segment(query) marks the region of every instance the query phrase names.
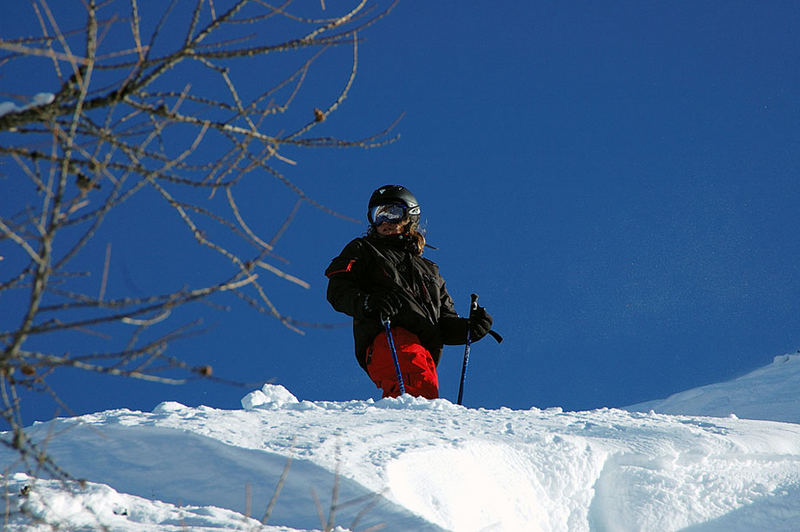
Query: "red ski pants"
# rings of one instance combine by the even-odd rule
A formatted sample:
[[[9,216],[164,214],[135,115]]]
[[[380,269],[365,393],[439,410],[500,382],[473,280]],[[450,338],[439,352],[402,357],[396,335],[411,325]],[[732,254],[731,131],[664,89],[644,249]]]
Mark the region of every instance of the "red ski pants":
[[[435,364],[429,351],[421,345],[418,337],[404,328],[392,327],[392,334],[399,363],[406,393],[431,399],[438,398],[438,377]],[[385,330],[377,336],[367,351],[367,371],[376,386],[383,389],[383,397],[396,397],[400,395],[399,385],[393,359]]]

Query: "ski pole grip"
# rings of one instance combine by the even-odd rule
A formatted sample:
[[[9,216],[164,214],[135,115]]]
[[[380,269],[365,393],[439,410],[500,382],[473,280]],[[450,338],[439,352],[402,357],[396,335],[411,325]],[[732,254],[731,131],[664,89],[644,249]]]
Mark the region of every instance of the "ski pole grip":
[[[478,295],[473,293],[471,296],[470,315],[473,310],[475,310],[478,308]],[[493,330],[491,330],[487,333],[492,336],[498,343],[502,343],[503,339],[502,336]]]

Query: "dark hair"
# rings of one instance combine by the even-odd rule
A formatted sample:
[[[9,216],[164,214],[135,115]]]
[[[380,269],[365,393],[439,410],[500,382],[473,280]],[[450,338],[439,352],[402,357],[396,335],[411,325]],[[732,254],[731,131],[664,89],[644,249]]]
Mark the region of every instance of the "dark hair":
[[[416,254],[421,256],[423,252],[426,245],[426,240],[424,234],[420,231],[418,229],[414,223],[408,232],[409,236],[413,239],[413,243],[416,250]]]

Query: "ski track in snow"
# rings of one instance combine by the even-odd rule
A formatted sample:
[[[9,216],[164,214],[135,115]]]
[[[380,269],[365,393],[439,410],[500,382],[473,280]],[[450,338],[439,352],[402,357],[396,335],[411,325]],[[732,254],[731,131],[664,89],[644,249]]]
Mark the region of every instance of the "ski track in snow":
[[[800,425],[730,418],[705,418],[605,409],[588,412],[566,412],[556,409],[526,411],[470,409],[440,399],[432,401],[410,397],[377,401],[323,402],[298,401],[281,386],[268,385],[242,399],[244,410],[230,411],[164,402],[151,413],[117,410],[35,424],[29,434],[46,442],[47,451],[69,472],[92,483],[70,496],[51,483],[33,481],[22,475],[8,477],[10,494],[31,483],[37,495],[18,498],[32,514],[79,524],[65,508],[87,505],[95,512],[83,512],[120,530],[167,530],[185,525],[198,530],[225,528],[253,529],[263,514],[288,459],[292,458],[289,474],[269,523],[280,523],[268,531],[321,529],[312,488],[326,513],[334,485],[338,485],[339,501],[357,501],[336,511],[336,524],[360,531],[384,523],[387,530],[540,531],[717,530],[797,530],[800,511]],[[56,496],[42,493],[59,493],[58,510],[48,511]],[[4,449],[5,463],[14,457]]]

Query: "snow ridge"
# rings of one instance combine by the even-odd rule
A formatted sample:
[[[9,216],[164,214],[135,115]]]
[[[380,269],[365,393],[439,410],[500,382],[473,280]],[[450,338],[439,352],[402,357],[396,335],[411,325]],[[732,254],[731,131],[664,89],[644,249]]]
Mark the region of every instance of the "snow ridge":
[[[800,401],[797,396],[797,391],[800,387],[800,354],[795,353],[775,357],[772,363],[733,380],[709,385],[678,393],[665,399],[647,402],[625,407],[628,410],[646,412],[652,410],[660,413],[714,416],[722,417],[732,415],[742,418],[781,421],[800,423]]]
[[[75,476],[90,480],[88,487],[70,493],[51,483],[12,473],[6,480],[12,493],[29,486],[27,495],[10,500],[44,519],[80,528],[88,516],[120,530],[167,530],[176,523],[192,523],[192,529],[256,529],[288,460],[292,458],[288,476],[269,522],[268,531],[323,529],[316,507],[315,496],[327,510],[334,486],[338,486],[338,501],[357,501],[336,510],[335,524],[357,531],[384,524],[383,530],[540,531],[636,530],[794,530],[800,516],[800,425],[743,419],[677,416],[606,409],[584,412],[530,409],[526,411],[470,409],[440,399],[432,401],[408,396],[377,401],[319,402],[299,401],[281,386],[268,385],[242,399],[244,410],[229,411],[164,402],[151,413],[117,410],[36,424],[29,430],[36,440],[60,434],[46,445],[56,460]],[[22,516],[15,514],[9,530],[28,530]],[[84,505],[95,512],[71,512],[64,509]],[[14,456],[3,450],[6,463]]]

